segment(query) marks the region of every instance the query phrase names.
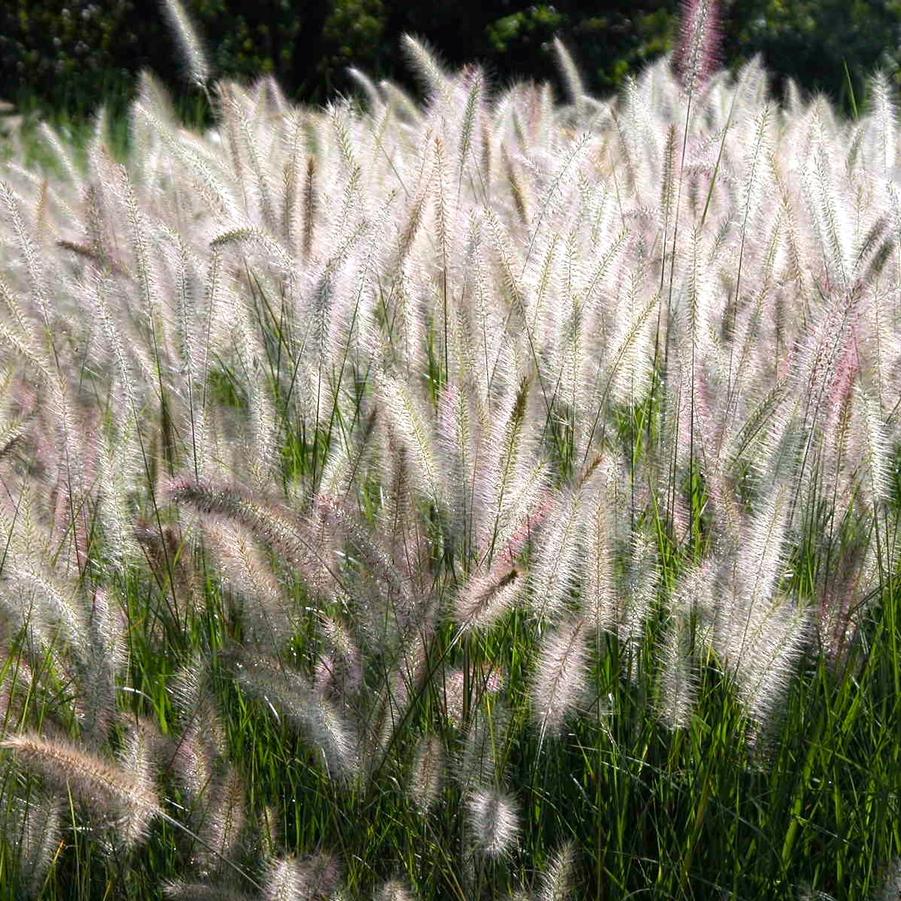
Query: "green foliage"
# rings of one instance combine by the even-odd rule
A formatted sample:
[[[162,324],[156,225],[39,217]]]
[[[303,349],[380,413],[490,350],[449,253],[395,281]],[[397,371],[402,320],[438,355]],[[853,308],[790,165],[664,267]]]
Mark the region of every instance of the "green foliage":
[[[901,81],[901,0],[740,0],[733,0],[727,22],[727,53],[761,53],[772,71],[782,76],[792,77],[808,90],[822,90],[839,96],[846,109],[852,108],[843,71],[846,65],[858,101],[864,90],[866,78],[874,68],[883,68]]]
[[[401,33],[415,33],[430,41],[451,64],[477,58],[498,78],[555,79],[551,39],[561,35],[580,61],[589,90],[606,91],[621,84],[625,76],[671,48],[678,15],[678,0],[619,0],[523,4],[494,0],[448,4],[402,3],[397,0],[339,0],[303,5],[286,0],[188,0],[185,5],[207,43],[218,75],[243,78],[266,73],[275,74],[290,95],[315,102],[351,86],[345,71],[349,64],[379,76],[398,77],[402,68],[398,47]],[[12,0],[0,13],[0,92],[19,103],[29,100],[47,108],[83,113],[103,102],[118,104],[132,92],[136,73],[146,66],[159,74],[172,86],[178,86],[181,63],[159,7],[153,0]],[[808,90],[826,90],[851,109],[845,66],[858,97],[870,72],[878,66],[897,73],[901,40],[901,0],[824,0],[728,0],[723,4],[724,36],[723,61],[731,66],[759,52],[776,77],[791,76]]]

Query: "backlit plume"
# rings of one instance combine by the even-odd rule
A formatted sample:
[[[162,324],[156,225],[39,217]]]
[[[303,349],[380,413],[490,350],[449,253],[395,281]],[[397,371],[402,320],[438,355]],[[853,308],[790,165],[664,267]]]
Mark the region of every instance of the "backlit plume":
[[[102,120],[77,151],[51,126],[13,136],[0,170],[0,693],[3,818],[0,871],[18,897],[67,878],[100,897],[120,897],[130,872],[136,897],[370,898],[591,897],[659,890],[669,849],[625,859],[612,842],[678,833],[681,896],[709,857],[710,822],[727,799],[705,780],[723,754],[736,769],[733,794],[770,804],[759,759],[788,709],[805,721],[842,673],[862,696],[891,668],[867,663],[897,581],[898,385],[901,371],[899,129],[891,79],[877,74],[867,106],[849,123],[822,97],[793,96],[787,109],[769,94],[759,60],[715,75],[718,3],[688,0],[677,54],[636,72],[617,96],[596,100],[562,42],[555,43],[567,94],[534,83],[497,84],[473,65],[455,73],[412,36],[403,44],[421,91],[353,73],[361,93],[318,108],[295,105],[272,80],[216,84],[184,7],[165,1],[192,80],[209,92],[213,118],[204,130],[187,129],[157,79],[143,75],[131,109],[128,159],[118,163]],[[748,824],[746,837],[792,893],[787,867],[797,827],[825,807],[852,821],[830,786],[849,761],[828,755],[813,732],[791,746],[812,766],[829,767],[827,803],[801,793],[774,801],[785,821],[773,849]],[[672,802],[642,794],[640,822],[623,803],[652,781]],[[821,829],[823,846],[853,845],[838,826]],[[896,802],[874,792],[872,805],[891,813]],[[708,807],[685,807],[696,786]]]

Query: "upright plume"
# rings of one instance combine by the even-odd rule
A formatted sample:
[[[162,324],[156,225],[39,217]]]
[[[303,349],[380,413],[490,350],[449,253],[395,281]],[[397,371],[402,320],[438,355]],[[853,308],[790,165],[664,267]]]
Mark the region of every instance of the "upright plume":
[[[673,65],[686,92],[690,95],[701,88],[717,67],[721,35],[718,4],[717,0],[684,0],[683,5],[679,41],[674,52]]]
[[[188,77],[190,81],[201,87],[205,86],[210,78],[210,67],[201,41],[194,26],[180,0],[163,0],[163,9],[167,19],[177,39]]]

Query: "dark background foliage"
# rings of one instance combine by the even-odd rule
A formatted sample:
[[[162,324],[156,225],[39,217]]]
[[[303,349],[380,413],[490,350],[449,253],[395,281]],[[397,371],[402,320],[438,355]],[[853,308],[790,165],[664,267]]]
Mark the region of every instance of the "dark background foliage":
[[[206,44],[217,73],[240,77],[273,72],[292,96],[318,102],[336,91],[351,90],[345,67],[352,64],[374,75],[406,78],[398,39],[406,31],[427,39],[450,64],[479,59],[499,82],[518,77],[557,78],[550,42],[555,33],[561,35],[581,65],[589,87],[600,94],[618,85],[627,74],[670,48],[676,31],[679,0],[571,0],[526,4],[510,0],[305,0],[184,0]],[[0,0],[0,98],[76,114],[89,111],[102,100],[128,97],[137,71],[147,66],[177,87],[181,65],[158,0]],[[901,38],[901,0],[723,0],[723,63],[733,66],[759,52],[777,79],[791,75],[807,90],[825,90],[850,109],[852,87],[858,101],[871,70],[882,66],[898,79]]]

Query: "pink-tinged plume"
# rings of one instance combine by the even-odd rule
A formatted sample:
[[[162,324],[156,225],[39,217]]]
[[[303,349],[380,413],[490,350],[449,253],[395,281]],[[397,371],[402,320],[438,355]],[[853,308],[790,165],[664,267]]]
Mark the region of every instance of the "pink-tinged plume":
[[[719,53],[721,37],[718,0],[684,0],[683,5],[679,40],[674,52],[673,65],[686,92],[690,95],[703,86],[719,64]]]

